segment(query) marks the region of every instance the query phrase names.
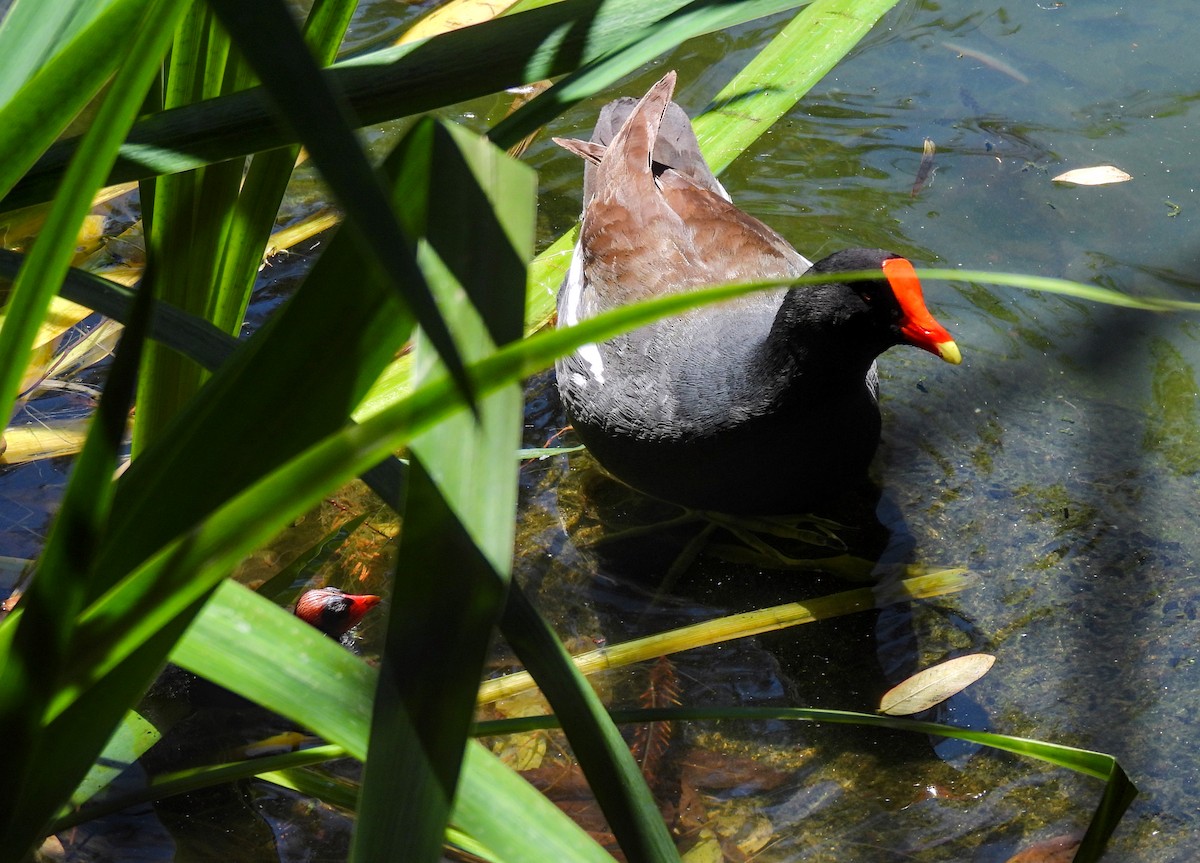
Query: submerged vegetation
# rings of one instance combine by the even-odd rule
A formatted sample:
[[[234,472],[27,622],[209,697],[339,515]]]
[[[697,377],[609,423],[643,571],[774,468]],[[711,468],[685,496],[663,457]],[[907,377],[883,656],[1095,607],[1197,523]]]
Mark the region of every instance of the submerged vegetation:
[[[56,519],[15,610],[0,624],[0,727],[9,753],[0,796],[0,861],[20,860],[49,833],[112,807],[238,776],[261,775],[357,809],[352,860],[437,860],[446,842],[487,860],[612,860],[600,845],[473,738],[560,723],[626,860],[671,860],[679,854],[642,773],[653,735],[643,738],[639,765],[597,696],[511,577],[523,380],[571,349],[660,316],[764,286],[725,286],[623,309],[565,330],[546,330],[552,290],[567,263],[569,236],[534,259],[535,173],[503,151],[579,100],[600,92],[681,40],[801,6],[787,0],[522,2],[495,20],[333,63],[355,3],[317,0],[300,30],[283,0],[80,0],[51,3],[17,0],[0,30],[0,191],[8,226],[27,225],[37,242],[0,260],[10,284],[0,338],[0,399],[10,417],[61,326],[95,308],[125,325]],[[243,560],[334,490],[361,475],[403,519],[383,657],[374,668],[228,576]],[[133,761],[156,737],[132,708],[168,660],[309,728],[329,745],[157,779],[147,791],[89,804],[110,778],[95,765]],[[817,0],[798,12],[722,91],[696,126],[715,170],[720,170],[786,111],[894,5],[894,0]],[[301,144],[341,206],[346,220],[288,303],[248,340],[235,340]],[[1100,805],[1076,859],[1095,860],[1135,791],[1111,756],[897,718],[795,708],[715,712],[673,705],[669,697],[618,721],[736,718],[845,722],[951,736],[1050,761],[1106,781]],[[146,256],[137,289],[74,266],[80,228],[102,187],[138,183]],[[372,166],[354,130],[552,77],[558,79],[483,137],[426,116],[415,122],[381,166]],[[474,725],[486,649],[499,630],[544,693],[556,715]],[[347,755],[364,763],[359,794],[316,787],[305,765]],[[1169,305],[1057,280],[1012,278],[1008,283],[1156,309]],[[865,589],[788,611],[799,621],[879,604]],[[629,654],[639,660],[676,651],[664,638]],[[132,463],[119,473],[133,404]],[[81,112],[88,118],[81,137],[62,137]],[[997,281],[996,274],[952,272],[940,276]],[[893,601],[927,595],[908,583]],[[764,631],[761,619],[735,634]]]

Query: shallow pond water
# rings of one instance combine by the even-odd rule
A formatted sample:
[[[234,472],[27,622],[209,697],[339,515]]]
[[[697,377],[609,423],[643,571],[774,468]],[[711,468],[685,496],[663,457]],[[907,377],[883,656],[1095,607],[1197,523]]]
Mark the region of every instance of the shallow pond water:
[[[980,649],[997,657],[993,672],[951,703],[938,717],[952,723],[1061,742],[1116,754],[1142,792],[1122,824],[1106,860],[1190,861],[1200,853],[1194,707],[1200,692],[1197,619],[1199,539],[1194,505],[1199,454],[1196,316],[1149,314],[978,284],[927,283],[929,306],[960,343],[962,367],[950,367],[915,351],[894,350],[881,363],[884,375],[884,445],[876,465],[890,515],[885,520],[909,538],[912,561],[933,566],[965,565],[981,577],[973,589],[873,623],[771,638],[787,699],[796,704],[863,708],[828,693],[877,697],[885,682],[922,664]],[[1199,241],[1194,142],[1200,59],[1189,47],[1198,31],[1189,10],[1168,4],[1032,3],[981,8],[976,4],[902,3],[856,51],[721,177],[738,205],[763,218],[811,258],[845,246],[885,246],[921,264],[1072,277],[1129,293],[1196,299]],[[1097,783],[963,747],[943,746],[944,763],[890,737],[873,750],[864,734],[855,759],[836,746],[824,749],[821,766],[767,797],[778,832],[762,859],[1004,860],[1030,841],[1070,832],[1084,825],[1099,791]],[[675,99],[697,114],[747,52],[772,32],[768,25],[688,45],[618,88],[623,95],[643,92],[667,68],[679,68],[680,86]],[[578,209],[578,168],[548,145],[537,145],[529,157],[542,173],[544,223],[561,230]],[[1092,188],[1052,183],[1068,168],[1113,164],[1133,175],[1132,182]],[[849,641],[878,665],[867,685],[838,683]],[[912,189],[925,137],[936,143],[935,175],[915,196]],[[711,575],[723,598],[713,606],[740,607],[743,582]],[[583,135],[603,100],[580,106],[560,122]],[[693,660],[697,686],[720,672],[722,659]],[[792,801],[795,822],[783,829],[770,806]],[[907,656],[891,639],[900,631],[910,638]],[[799,663],[789,653],[829,654]]]
[[[1115,836],[1107,861],[1191,861],[1200,855],[1200,767],[1195,756],[1200,538],[1194,504],[1200,467],[1196,372],[1200,354],[1196,316],[1154,315],[979,284],[929,282],[926,300],[959,342],[965,361],[956,369],[915,351],[893,350],[883,360],[884,443],[875,467],[892,555],[917,565],[969,567],[979,579],[966,593],[675,657],[673,681],[684,704],[786,704],[869,710],[886,687],[922,665],[975,650],[996,654],[992,673],[938,711],[940,721],[1100,750],[1117,756],[1141,792]],[[883,246],[927,265],[1065,276],[1131,293],[1197,299],[1195,265],[1200,247],[1193,145],[1200,77],[1199,26],[1187,5],[1031,1],[1004,7],[903,1],[846,61],[721,177],[734,198],[812,258],[844,246]],[[743,852],[762,860],[965,860],[1000,863],[1031,842],[1083,828],[1098,798],[1101,784],[1038,763],[906,735],[766,723],[679,731],[675,744],[769,762],[776,773],[740,785],[688,779],[707,803],[687,828],[745,831]],[[669,591],[595,555],[597,505],[608,493],[583,455],[531,463],[524,468],[518,573],[573,645],[619,640],[705,617],[848,587],[811,573],[773,573],[705,557]],[[345,824],[257,786],[252,793],[212,803],[213,823],[242,836],[239,859],[342,859]],[[776,20],[692,42],[624,82],[613,95],[639,95],[668,68],[680,70],[676,99],[693,115],[775,33]],[[42,463],[5,474],[26,508],[3,515],[4,555],[33,555],[65,466]],[[579,206],[580,164],[543,137],[525,155],[542,175],[541,240],[547,244],[575,220]],[[530,382],[526,443],[543,445],[563,423],[549,378]],[[207,853],[186,827],[208,818],[208,798],[158,810],[179,848]],[[1112,163],[1134,176],[1129,183],[1087,189],[1050,182],[1062,170]],[[368,4],[351,39],[365,45],[409,16],[382,2]],[[578,106],[554,123],[553,134],[585,135],[605,97]],[[510,100],[498,98],[464,107],[455,117],[480,128],[499,118]],[[616,700],[635,704],[646,685],[645,670],[607,681]],[[934,177],[913,194],[924,139],[937,146]]]

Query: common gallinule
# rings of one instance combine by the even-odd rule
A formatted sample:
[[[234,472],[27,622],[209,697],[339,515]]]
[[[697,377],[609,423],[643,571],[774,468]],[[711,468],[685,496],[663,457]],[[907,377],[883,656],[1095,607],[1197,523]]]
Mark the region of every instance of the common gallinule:
[[[300,596],[294,609],[295,615],[330,637],[339,640],[382,600],[379,596],[348,594],[338,588],[326,587],[308,590]]]
[[[599,344],[587,345],[556,363],[558,385],[570,422],[601,465],[620,480],[648,494],[690,507],[736,513],[773,514],[802,512],[864,478],[881,436],[875,358],[892,345],[915,345],[957,365],[962,357],[950,335],[927,311],[917,276],[908,260],[882,250],[854,249],[838,252],[812,264],[769,227],[734,206],[704,160],[686,114],[671,99],[676,77],[671,71],[640,100],[620,99],[602,109],[592,141],[555,140],[586,160],[582,225],[571,266],[558,295],[559,324],[568,325],[633,300],[725,282],[824,275],[826,282],[757,293],[658,322]],[[840,282],[839,273],[877,269],[878,280]]]

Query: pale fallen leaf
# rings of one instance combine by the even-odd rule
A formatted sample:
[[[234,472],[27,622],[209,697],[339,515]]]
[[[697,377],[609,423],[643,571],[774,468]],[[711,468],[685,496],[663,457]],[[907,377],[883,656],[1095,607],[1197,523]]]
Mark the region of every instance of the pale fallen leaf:
[[[5,429],[4,436],[7,446],[0,460],[0,464],[11,465],[78,453],[82,447],[88,429],[88,419],[83,418],[59,421],[49,421]]]
[[[1080,185],[1090,186],[1110,184],[1128,181],[1132,179],[1131,175],[1112,165],[1103,165],[1093,167],[1074,169],[1061,174],[1052,178],[1053,182],[1062,182]]]
[[[927,709],[949,698],[980,678],[992,667],[996,657],[989,654],[971,654],[946,661],[916,674],[889,690],[881,699],[880,712],[892,715],[910,715]]]
[[[452,0],[439,6],[419,21],[399,38],[395,44],[399,45],[406,44],[454,30],[491,20],[507,11],[509,7],[515,5],[515,0]]]

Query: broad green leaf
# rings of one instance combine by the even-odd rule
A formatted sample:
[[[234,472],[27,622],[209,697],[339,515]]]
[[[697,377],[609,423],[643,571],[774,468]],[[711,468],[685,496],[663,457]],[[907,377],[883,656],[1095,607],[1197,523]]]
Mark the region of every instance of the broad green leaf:
[[[970,654],[951,659],[921,671],[898,684],[882,696],[879,709],[883,713],[896,716],[907,716],[931,708],[961,691],[985,675],[995,662],[995,657],[989,654]]]
[[[170,655],[173,662],[288,717],[361,760],[366,758],[372,691],[377,674],[364,661],[279,606],[238,583],[224,580]],[[237,649],[230,649],[229,633],[238,632]],[[289,645],[284,656],[279,652],[282,644]]]
[[[125,769],[133,764],[160,739],[160,735],[153,725],[138,713],[130,711],[120,724],[105,747],[101,756],[92,767],[70,799],[71,807],[80,807],[113,782]]]
[[[523,401],[519,382],[515,381],[477,400],[471,412],[458,412],[410,440],[411,463],[396,578],[372,726],[371,756],[365,768],[352,860],[438,860],[458,776],[462,747],[472,721],[477,685],[510,574],[516,511],[517,462],[511,456],[519,444]],[[461,353],[469,361],[488,355],[496,343],[513,343],[522,336],[525,266],[533,252],[536,176],[484,139],[423,119],[402,142],[402,218],[409,235],[421,238],[417,258]],[[445,367],[421,331],[415,350],[416,381],[446,377]],[[412,662],[416,656],[437,656],[437,662]]]
[[[41,0],[18,0],[0,24],[0,156],[0,197],[4,197],[101,88],[125,55],[121,47],[150,9],[152,0],[78,0],[48,3]],[[112,165],[101,162],[105,172]]]

